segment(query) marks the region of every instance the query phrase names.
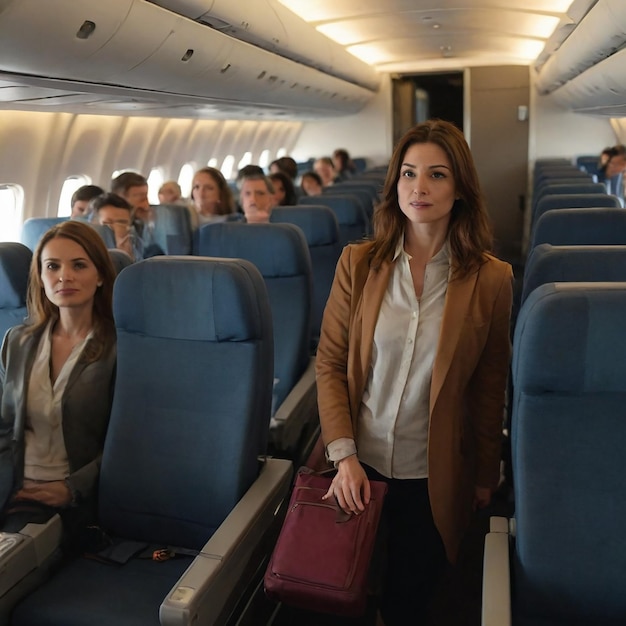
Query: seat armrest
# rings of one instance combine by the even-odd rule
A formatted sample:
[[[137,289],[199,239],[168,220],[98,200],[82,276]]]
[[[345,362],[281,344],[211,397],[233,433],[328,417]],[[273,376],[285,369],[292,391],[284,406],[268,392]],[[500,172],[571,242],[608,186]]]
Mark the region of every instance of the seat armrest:
[[[270,439],[276,450],[283,451],[293,451],[297,446],[301,436],[307,425],[317,419],[318,412],[317,405],[317,394],[315,370],[315,358],[312,356],[304,373],[276,411],[270,422]]]
[[[244,571],[248,565],[252,554],[274,522],[275,516],[291,485],[292,462],[281,459],[266,459],[258,478],[223,522],[164,600],[159,610],[160,622],[163,626],[180,626],[193,624],[214,625],[220,617]]]
[[[31,572],[41,566],[48,558],[52,556],[60,545],[62,533],[62,523],[59,515],[54,515],[46,524],[28,524],[18,533],[6,533],[0,532],[0,598],[4,595]]]
[[[490,522],[490,531],[485,538],[483,570],[482,607],[482,626],[511,626],[510,560],[508,522],[507,518],[501,517],[491,517]]]

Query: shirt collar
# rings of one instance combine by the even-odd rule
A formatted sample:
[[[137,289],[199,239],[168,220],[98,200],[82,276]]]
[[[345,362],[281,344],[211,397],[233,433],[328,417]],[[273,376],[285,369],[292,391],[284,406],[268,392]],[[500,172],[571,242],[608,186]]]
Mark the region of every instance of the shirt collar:
[[[441,249],[430,259],[429,263],[440,264],[438,263],[449,265],[450,263],[450,253],[448,240],[446,239]],[[404,234],[398,240],[392,261],[396,261],[401,256],[405,256],[409,261],[412,257],[404,249]]]

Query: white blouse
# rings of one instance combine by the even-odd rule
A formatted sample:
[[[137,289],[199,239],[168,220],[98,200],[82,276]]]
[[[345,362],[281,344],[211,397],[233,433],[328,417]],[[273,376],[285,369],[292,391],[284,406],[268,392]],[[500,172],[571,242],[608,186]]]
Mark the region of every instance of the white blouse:
[[[372,467],[384,476],[404,479],[425,478],[429,475],[427,462],[430,388],[433,365],[437,350],[450,269],[449,249],[447,242],[426,266],[422,296],[417,298],[409,265],[410,257],[400,243],[394,256],[395,264],[383,299],[374,334],[371,366],[363,397],[357,424],[356,449],[352,440],[340,439],[330,443],[328,447],[329,458],[335,462],[358,451],[359,460]]]
[[[52,321],[41,336],[35,357],[28,385],[26,408],[25,443],[25,464],[24,477],[31,480],[50,481],[63,480],[70,474],[62,427],[62,399],[70,374],[91,334],[74,346],[70,355],[64,364],[53,386],[50,369]]]

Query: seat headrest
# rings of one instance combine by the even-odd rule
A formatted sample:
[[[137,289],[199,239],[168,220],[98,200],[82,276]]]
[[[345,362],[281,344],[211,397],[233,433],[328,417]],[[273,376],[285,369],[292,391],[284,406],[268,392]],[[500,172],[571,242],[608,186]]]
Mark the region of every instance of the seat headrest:
[[[300,228],[291,224],[282,223],[256,224],[226,222],[206,225],[199,229],[199,239],[198,250],[200,255],[206,255],[231,258],[245,258],[256,266],[264,278],[294,277],[311,272],[306,240]]]
[[[309,205],[305,206],[286,206],[276,207],[272,210],[271,223],[288,223],[296,225],[303,231],[309,247],[316,246],[330,245],[339,242],[339,229],[336,217],[331,209],[322,205]]]
[[[28,247],[20,243],[12,242],[1,242],[0,247],[0,308],[17,308],[25,306],[30,265],[32,258],[32,252]]]
[[[521,309],[516,325],[514,342],[513,373],[517,391],[530,393],[557,392],[574,394],[608,392],[626,392],[626,343],[625,336],[626,304],[626,282],[603,283],[572,282],[568,283],[548,283],[540,286],[530,294]]]
[[[258,340],[267,329],[261,326],[261,311],[270,310],[264,282],[258,270],[250,262],[239,259],[214,259],[186,256],[182,257],[156,257],[133,264],[124,270],[116,280],[114,288],[114,311],[117,328],[123,331],[161,338],[218,342]],[[249,297],[250,290],[244,291],[236,287],[241,283],[252,283],[257,294],[256,298]],[[162,302],[168,302],[172,305],[164,308]]]

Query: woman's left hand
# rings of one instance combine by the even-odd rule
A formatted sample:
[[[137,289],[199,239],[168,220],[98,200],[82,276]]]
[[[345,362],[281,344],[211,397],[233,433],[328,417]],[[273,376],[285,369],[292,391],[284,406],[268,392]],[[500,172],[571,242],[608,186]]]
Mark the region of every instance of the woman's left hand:
[[[475,486],[475,491],[473,505],[473,510],[482,509],[486,507],[490,504],[492,494],[492,490],[490,488],[484,487]]]
[[[23,486],[14,496],[13,500],[32,500],[40,502],[51,507],[60,508],[68,506],[72,500],[72,494],[65,481],[56,481],[44,482],[34,481],[26,479]]]

